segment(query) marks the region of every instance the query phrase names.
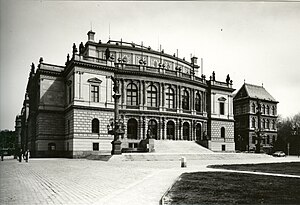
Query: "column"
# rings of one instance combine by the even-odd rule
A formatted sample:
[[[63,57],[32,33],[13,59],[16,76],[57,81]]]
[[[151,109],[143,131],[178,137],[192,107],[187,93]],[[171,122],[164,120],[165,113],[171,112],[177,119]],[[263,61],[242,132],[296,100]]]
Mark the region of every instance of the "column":
[[[122,78],[120,79],[121,85],[121,108],[124,108],[124,99],[125,95],[124,97],[125,90],[124,85],[124,79]]]
[[[179,138],[180,134],[179,127],[179,119],[176,119],[176,120],[175,124],[176,122],[175,127],[175,139],[178,140],[179,140],[180,136]]]
[[[146,103],[146,82],[145,81],[141,81],[143,82],[143,107],[145,107]]]
[[[139,97],[138,95],[138,101],[139,109],[142,109],[143,104],[142,101],[142,83],[140,79],[138,82],[139,83],[138,88],[138,93]]]
[[[158,83],[158,89],[159,95],[158,93],[159,101],[159,111],[162,111],[162,94],[163,96],[162,91],[162,84],[160,83]]]
[[[204,92],[204,111],[207,112],[207,103],[208,105],[207,96],[207,92]]]
[[[163,132],[163,139],[165,140],[167,138],[166,127],[167,127],[166,122],[167,121],[163,116],[163,122],[162,120],[163,124],[162,123],[163,128],[162,126]]]
[[[178,113],[179,111],[179,89],[177,84],[175,91],[175,93],[176,97],[175,95],[176,101],[176,109]]]
[[[191,106],[191,113],[194,114],[195,114],[195,96],[194,98],[195,94],[194,92],[195,92],[194,88],[191,88],[191,96],[190,100]]]
[[[200,109],[202,110],[200,110],[203,114],[204,110],[204,106],[206,105],[205,100],[205,96],[203,95],[205,95],[203,91],[199,92],[201,93],[201,105]]]
[[[166,84],[162,83],[162,110],[165,111],[165,85]]]
[[[215,93],[211,93],[213,94],[213,99],[211,103],[212,103],[213,110],[212,113],[215,114],[216,114],[215,105]]]
[[[158,128],[158,135],[157,139],[160,140],[162,140],[163,139],[162,134],[163,133],[162,128],[162,119],[163,118],[159,117]]]
[[[230,102],[231,98],[230,100],[230,95],[228,95],[228,99],[227,104],[228,102],[228,108],[227,113],[228,119],[230,116],[231,108],[230,107],[231,103]]]
[[[140,139],[144,139],[143,132],[143,120],[142,116],[139,116],[139,125],[138,126],[139,130],[138,128],[139,137]]]
[[[83,72],[78,71],[80,72],[78,72],[79,76],[79,99],[82,99],[82,78]]]
[[[181,97],[182,99],[181,92],[181,87],[179,84],[178,89],[178,100],[179,98],[178,102],[179,112],[182,112],[182,103],[181,100],[182,102]]]

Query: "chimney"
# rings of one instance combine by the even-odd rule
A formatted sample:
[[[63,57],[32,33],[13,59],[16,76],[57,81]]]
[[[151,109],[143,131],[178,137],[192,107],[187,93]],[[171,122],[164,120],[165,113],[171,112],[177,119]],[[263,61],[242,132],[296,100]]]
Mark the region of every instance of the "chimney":
[[[94,38],[95,32],[94,32],[91,30],[87,33],[88,37],[88,41],[93,42],[94,42]]]

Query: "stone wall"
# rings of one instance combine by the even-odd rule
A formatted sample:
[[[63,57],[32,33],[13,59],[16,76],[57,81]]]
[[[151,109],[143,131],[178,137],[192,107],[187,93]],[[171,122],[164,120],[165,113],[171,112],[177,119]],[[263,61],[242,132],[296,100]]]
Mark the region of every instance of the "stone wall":
[[[36,123],[37,129],[37,138],[39,139],[41,138],[60,139],[64,137],[65,129],[64,117],[64,113],[47,111],[49,112],[40,112],[37,116],[37,125]]]
[[[211,123],[211,145],[210,149],[214,151],[223,151],[222,148],[222,144],[223,146],[225,145],[225,151],[230,151],[234,151],[235,150],[234,135],[234,122],[226,121],[216,121],[212,120]],[[224,127],[225,129],[225,138],[221,138],[221,128]]]
[[[69,136],[69,150],[73,152],[73,157],[77,157],[80,155],[85,156],[91,154],[98,154],[105,153],[107,154],[111,152],[111,143],[113,140],[113,136],[108,135],[107,125],[109,124],[109,120],[114,118],[114,113],[112,109],[112,111],[98,110],[74,109],[72,114],[68,114],[71,116],[73,115],[73,122],[71,122],[71,133]],[[99,120],[99,133],[92,133],[92,120],[96,118]],[[99,143],[99,151],[93,151],[93,143]]]

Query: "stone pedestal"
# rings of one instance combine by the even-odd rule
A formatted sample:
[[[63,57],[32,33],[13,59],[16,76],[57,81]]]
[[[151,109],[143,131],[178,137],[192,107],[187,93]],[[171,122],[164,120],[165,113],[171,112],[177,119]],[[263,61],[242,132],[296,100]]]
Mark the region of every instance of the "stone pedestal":
[[[121,149],[121,141],[119,140],[115,140],[117,141],[113,141],[111,142],[112,146],[112,150],[111,154],[114,155],[121,155],[122,154]]]
[[[149,138],[145,140],[147,141],[147,147],[149,150],[149,152],[153,152],[155,150],[154,147],[154,139],[150,138]]]

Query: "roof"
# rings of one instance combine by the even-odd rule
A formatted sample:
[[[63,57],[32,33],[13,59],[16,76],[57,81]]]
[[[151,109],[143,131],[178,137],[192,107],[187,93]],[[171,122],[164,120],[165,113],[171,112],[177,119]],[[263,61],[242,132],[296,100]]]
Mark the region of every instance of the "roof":
[[[260,86],[249,84],[244,83],[244,84],[241,88],[237,93],[236,96],[242,96],[237,94],[242,94],[243,90],[246,91],[246,96],[243,97],[257,98],[263,100],[265,100],[277,102],[273,96],[262,86]]]

